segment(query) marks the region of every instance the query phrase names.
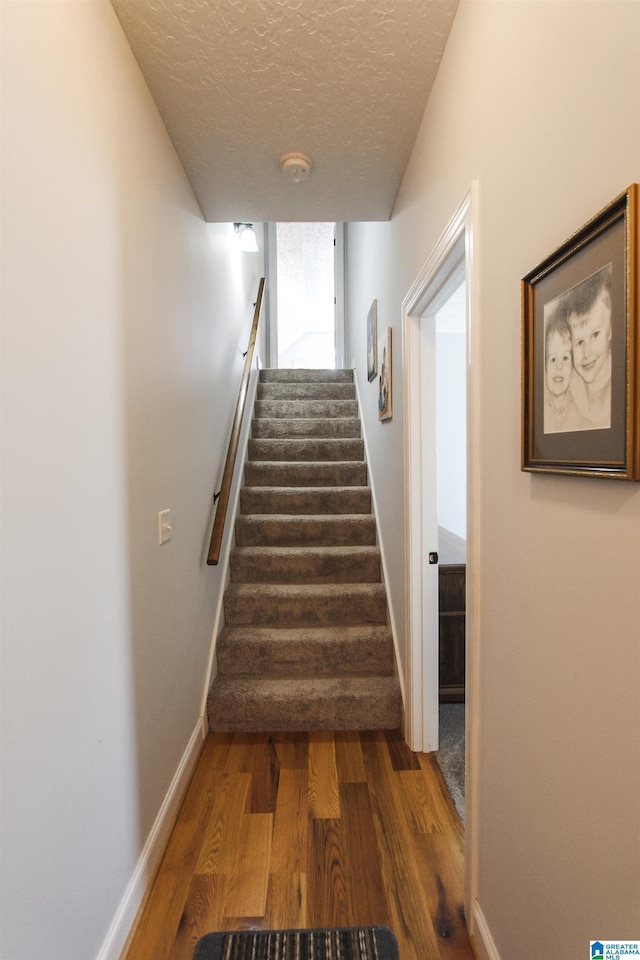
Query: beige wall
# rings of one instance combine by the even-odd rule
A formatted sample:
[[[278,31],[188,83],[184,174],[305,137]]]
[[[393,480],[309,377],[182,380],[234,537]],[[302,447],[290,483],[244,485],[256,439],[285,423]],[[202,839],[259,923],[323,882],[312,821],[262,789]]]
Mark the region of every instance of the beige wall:
[[[3,246],[2,335],[2,852],[3,907],[1,956],[7,960],[88,960],[97,956],[183,754],[197,727],[221,573],[202,562],[215,482],[219,479],[262,260],[238,253],[232,225],[206,225],[109,2],[2,2],[2,236]],[[173,540],[158,547],[157,513],[172,509]]]
[[[637,938],[640,920],[640,486],[611,481],[533,476],[520,472],[520,278],[583,223],[640,176],[640,3],[636,2],[487,2],[462,0],[425,119],[390,222],[349,227],[349,321],[347,358],[355,360],[364,398],[374,391],[366,382],[364,331],[370,301],[378,297],[378,324],[394,327],[394,423],[378,426],[373,403],[364,403],[375,483],[385,507],[381,519],[396,614],[402,622],[404,576],[400,313],[401,301],[475,178],[479,181],[479,234],[480,336],[478,341],[481,485],[475,495],[480,521],[480,668],[478,900],[501,960],[532,960],[542,955],[585,957],[591,937]]]

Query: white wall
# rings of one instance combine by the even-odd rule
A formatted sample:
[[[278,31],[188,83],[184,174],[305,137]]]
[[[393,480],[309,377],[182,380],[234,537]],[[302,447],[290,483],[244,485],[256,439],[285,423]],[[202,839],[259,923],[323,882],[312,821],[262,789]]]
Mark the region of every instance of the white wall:
[[[382,525],[396,613],[403,606],[401,351],[394,353],[394,422],[374,424],[373,386],[366,383],[365,326],[369,303],[377,296],[379,323],[392,324],[398,343],[401,301],[475,177],[480,181],[479,244],[480,335],[476,354],[480,378],[479,490],[480,534],[480,685],[478,851],[478,901],[501,960],[531,960],[542,955],[585,957],[590,938],[637,938],[640,920],[640,486],[611,481],[533,476],[520,472],[520,278],[640,175],[640,4],[636,2],[487,2],[462,0],[426,114],[390,223],[353,225],[349,230],[349,357],[354,357],[363,394],[376,488],[384,489]]]
[[[467,459],[466,454],[467,432],[467,395],[466,380],[467,368],[465,324],[466,320],[465,287],[464,282],[454,296],[436,316],[436,382],[437,424],[437,491],[438,525],[466,541],[467,535]]]
[[[238,253],[232,225],[206,225],[110,5],[104,1],[2,3],[3,324],[2,361],[2,939],[0,954],[6,960],[84,960],[96,957],[180,761],[197,727],[220,573],[203,562],[213,491],[220,474],[262,262],[261,256]],[[173,539],[161,548],[157,542],[157,512],[172,509]]]

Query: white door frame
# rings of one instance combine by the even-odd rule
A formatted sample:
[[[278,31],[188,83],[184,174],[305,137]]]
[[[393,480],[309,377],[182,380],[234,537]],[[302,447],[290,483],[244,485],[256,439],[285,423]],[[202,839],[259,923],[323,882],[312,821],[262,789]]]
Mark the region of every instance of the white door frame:
[[[345,304],[346,298],[345,294],[346,284],[345,272],[346,262],[346,243],[344,222],[336,222],[334,238],[334,296],[335,318],[335,359],[336,368],[345,367]]]
[[[402,314],[404,387],[405,513],[406,622],[407,626],[405,730],[410,747],[417,752],[429,752],[438,749],[438,656],[437,629],[431,629],[432,641],[427,650],[423,640],[428,619],[437,609],[437,598],[424,593],[433,589],[434,577],[425,588],[424,572],[428,551],[437,548],[424,542],[422,465],[427,446],[433,439],[421,417],[424,392],[431,387],[422,380],[422,360],[427,334],[422,320],[436,281],[440,280],[457,244],[463,243],[466,287],[467,341],[467,551],[466,584],[466,769],[465,809],[465,906],[470,919],[477,886],[476,775],[478,734],[479,578],[479,433],[480,413],[478,345],[479,341],[477,218],[478,214],[478,183],[474,182],[403,300]]]
[[[265,269],[267,281],[266,288],[267,294],[265,308],[266,342],[267,366],[271,368],[277,368],[278,364],[277,299],[277,256],[276,252],[277,232],[277,226],[275,222],[270,222],[265,225]]]

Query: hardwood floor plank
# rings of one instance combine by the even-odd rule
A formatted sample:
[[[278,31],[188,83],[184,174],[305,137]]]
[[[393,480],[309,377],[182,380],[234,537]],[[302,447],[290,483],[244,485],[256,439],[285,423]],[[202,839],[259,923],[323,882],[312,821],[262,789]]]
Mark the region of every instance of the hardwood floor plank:
[[[400,730],[386,731],[384,733],[393,769],[397,771],[404,770],[419,770],[420,766],[417,757],[409,748],[404,739]]]
[[[177,933],[185,902],[188,894],[189,884],[182,873],[168,869],[163,871],[154,885],[152,892],[130,944],[127,955],[130,960],[134,960],[138,957],[153,958],[157,960],[167,960]]]
[[[226,900],[225,893],[226,877],[219,875],[195,875],[191,884],[185,907],[181,917],[176,936],[168,960],[192,960],[196,945],[199,939],[210,931],[220,929],[223,921],[223,907]]]
[[[265,914],[268,884],[273,824],[273,816],[269,814],[250,814],[243,817],[236,852],[235,861],[229,874],[226,895],[226,915],[230,917],[261,917]]]
[[[463,858],[461,850],[459,857],[452,857],[449,838],[442,834],[424,834],[416,838],[416,849],[422,881],[428,901],[433,924],[437,935],[442,960],[467,960],[472,954],[470,943],[464,916]]]
[[[273,736],[268,736],[265,741],[254,745],[248,757],[252,779],[252,785],[248,800],[247,813],[273,813],[275,809],[280,769],[280,764],[275,747]]]
[[[368,787],[366,783],[345,783],[340,785],[341,817],[346,859],[346,879],[349,902],[350,922],[357,925],[382,924],[389,925],[391,919],[384,885],[376,834]]]
[[[202,843],[196,867],[196,874],[212,873],[229,873],[235,860],[244,812],[250,787],[251,776],[247,773],[221,773],[217,781],[218,788],[213,802],[207,827]]]
[[[334,737],[338,779],[340,783],[357,782],[366,782],[366,776],[358,731],[335,732]]]
[[[403,960],[439,960],[439,949],[430,914],[428,900],[420,882],[419,868],[416,862],[410,831],[401,809],[395,801],[391,777],[398,776],[392,770],[386,744],[378,742],[365,742],[363,748],[383,876],[392,920],[391,925],[396,935]]]
[[[288,872],[270,875],[264,924],[266,929],[280,929],[303,928],[307,926],[307,873]]]
[[[212,785],[218,774],[224,767],[230,746],[230,734],[225,734],[223,739],[218,740],[210,736],[205,739],[189,783],[184,795],[176,823],[180,823],[192,819],[201,819],[206,810],[203,796],[212,789]]]
[[[393,788],[396,801],[406,812],[408,825],[414,834],[413,848],[421,884],[427,898],[432,923],[436,936],[441,960],[460,960],[472,955],[464,915],[464,894],[462,838],[452,821],[448,795],[445,796],[444,784],[433,768],[432,760],[425,757],[424,762],[429,772],[428,777],[424,771],[399,771],[393,779]],[[446,850],[448,855],[443,858],[442,853]]]
[[[349,925],[349,905],[345,874],[345,852],[342,840],[340,819],[312,819],[310,823],[307,881],[308,898],[307,918],[309,926],[313,927]]]
[[[308,769],[308,744],[309,740],[307,732],[296,733],[290,732],[274,733],[274,746],[281,769]]]
[[[261,748],[268,740],[268,734],[264,733],[255,734],[241,733],[233,733],[232,742],[224,768],[226,772],[249,773],[251,772],[256,750]]]
[[[383,742],[385,739],[384,731],[376,730],[367,730],[365,731],[359,731],[359,737],[362,744],[370,742]]]
[[[309,736],[309,807],[311,816],[316,819],[331,818],[336,818],[340,816],[338,781],[334,740],[332,733],[321,733],[311,732]]]
[[[429,788],[422,769],[415,770],[402,770],[397,772],[397,776],[394,781],[400,796],[400,802],[405,806],[409,820],[410,827],[413,833],[440,833],[443,829],[443,820],[438,814],[438,805],[437,798]]]
[[[229,733],[217,733],[206,738],[200,762],[200,766],[209,770],[224,770],[232,744],[233,734]]]
[[[278,795],[275,813],[270,871],[275,874],[294,874],[305,873],[307,866],[308,808],[308,775],[306,769],[282,769],[280,773]]]
[[[264,918],[262,915],[257,917],[241,917],[225,916],[221,924],[218,932],[235,931],[252,931],[265,929]]]

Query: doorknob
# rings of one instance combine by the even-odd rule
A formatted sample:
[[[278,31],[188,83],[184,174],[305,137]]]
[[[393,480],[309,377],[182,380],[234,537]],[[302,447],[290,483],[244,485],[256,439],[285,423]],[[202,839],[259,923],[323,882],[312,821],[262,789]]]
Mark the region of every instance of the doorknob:
[[[435,551],[428,553],[428,560],[429,564],[433,565],[438,563],[438,553]]]

